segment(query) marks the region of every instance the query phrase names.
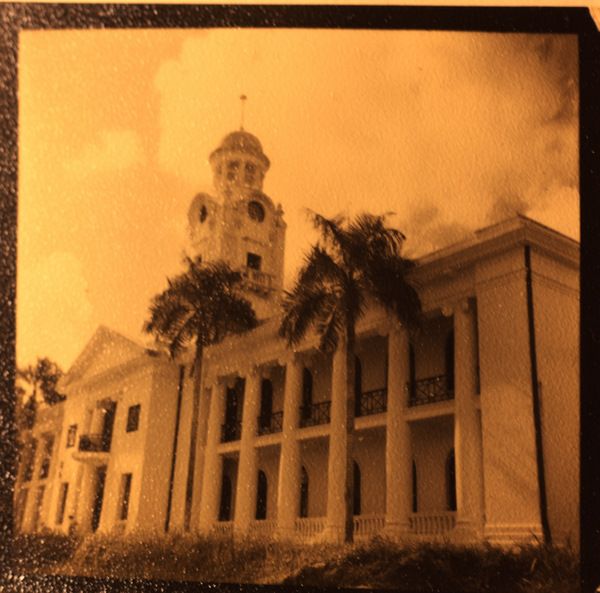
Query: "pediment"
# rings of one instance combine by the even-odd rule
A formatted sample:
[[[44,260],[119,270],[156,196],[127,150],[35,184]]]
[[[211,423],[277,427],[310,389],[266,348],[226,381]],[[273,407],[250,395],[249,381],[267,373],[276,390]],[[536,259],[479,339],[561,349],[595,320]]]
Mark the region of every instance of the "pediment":
[[[74,383],[90,379],[107,371],[125,364],[144,355],[145,348],[119,333],[104,326],[100,326],[89,341],[61,381],[61,387],[65,389]]]

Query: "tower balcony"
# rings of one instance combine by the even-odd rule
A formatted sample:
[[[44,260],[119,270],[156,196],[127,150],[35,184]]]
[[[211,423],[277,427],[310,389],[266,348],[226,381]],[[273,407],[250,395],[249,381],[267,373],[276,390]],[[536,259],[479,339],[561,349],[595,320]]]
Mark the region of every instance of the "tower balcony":
[[[384,389],[373,390],[361,393],[356,402],[356,411],[355,415],[358,417],[367,416],[386,412],[387,408],[387,388],[382,388]]]
[[[224,443],[229,442],[236,441],[240,440],[241,436],[241,421],[230,422],[225,423],[221,425],[221,442]]]
[[[267,294],[272,290],[273,279],[272,275],[250,267],[246,267],[242,272],[242,277],[243,275],[245,285],[250,289],[259,292]]]

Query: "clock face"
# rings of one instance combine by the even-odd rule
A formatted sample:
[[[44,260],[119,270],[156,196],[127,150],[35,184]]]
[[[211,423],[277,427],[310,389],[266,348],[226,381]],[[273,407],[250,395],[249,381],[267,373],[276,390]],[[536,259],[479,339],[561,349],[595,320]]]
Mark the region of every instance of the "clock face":
[[[248,214],[250,218],[258,222],[262,222],[265,217],[265,211],[263,205],[256,201],[251,201],[248,205]]]

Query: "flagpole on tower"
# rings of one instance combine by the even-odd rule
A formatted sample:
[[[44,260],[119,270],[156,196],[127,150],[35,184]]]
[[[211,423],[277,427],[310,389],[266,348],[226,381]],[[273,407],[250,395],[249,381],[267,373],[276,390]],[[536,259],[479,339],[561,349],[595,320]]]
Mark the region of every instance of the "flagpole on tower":
[[[243,131],[244,129],[244,115],[245,101],[247,100],[247,96],[243,94],[240,96],[241,106],[241,119],[240,130]]]

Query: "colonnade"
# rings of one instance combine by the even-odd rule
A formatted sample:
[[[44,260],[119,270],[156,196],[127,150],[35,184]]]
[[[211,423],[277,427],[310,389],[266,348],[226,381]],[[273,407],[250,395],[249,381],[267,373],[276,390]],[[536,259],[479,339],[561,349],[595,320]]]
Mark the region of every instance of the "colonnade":
[[[483,518],[482,447],[477,405],[477,337],[475,309],[472,303],[464,301],[452,308],[455,340],[455,362],[454,445],[456,458],[457,506],[455,533],[468,539],[481,536]],[[409,334],[400,323],[391,323],[388,332],[388,356],[386,438],[385,450],[386,490],[385,533],[398,540],[410,536],[410,518],[412,511],[412,450],[406,386],[409,379]],[[279,538],[293,538],[299,505],[301,458],[298,434],[300,405],[302,396],[303,356],[297,353],[289,353],[278,362],[285,366],[284,398],[277,499],[277,516],[276,533]],[[344,536],[346,467],[347,453],[352,444],[347,441],[346,359],[344,348],[340,347],[333,355],[327,489],[327,512],[323,537],[327,541],[342,541]],[[258,451],[255,445],[257,419],[260,403],[261,371],[254,365],[245,374],[245,378],[234,526],[235,534],[246,534],[251,527],[257,494]],[[199,530],[209,532],[217,520],[224,459],[219,452],[227,386],[227,379],[218,378],[211,387],[204,466],[200,492]]]

